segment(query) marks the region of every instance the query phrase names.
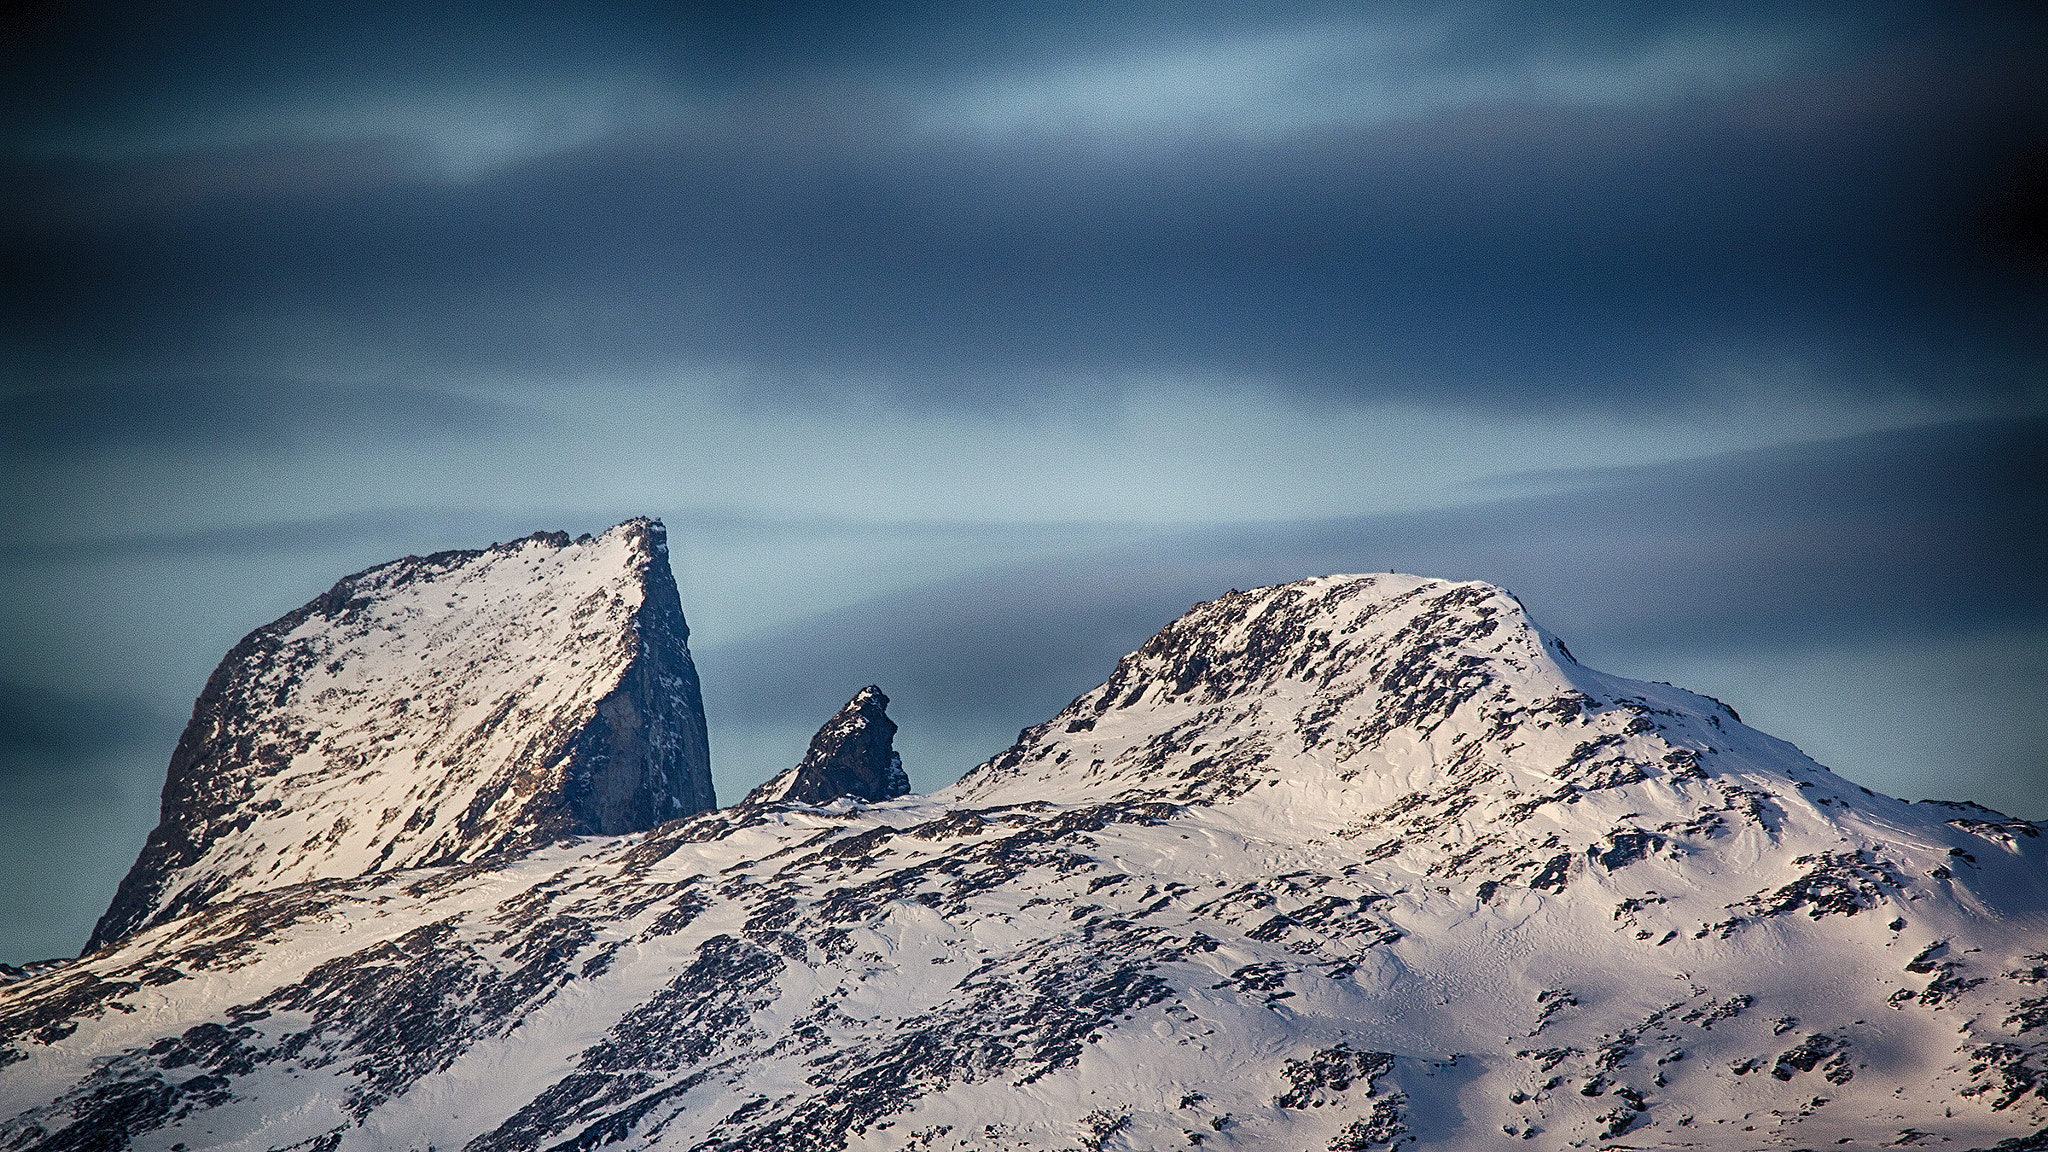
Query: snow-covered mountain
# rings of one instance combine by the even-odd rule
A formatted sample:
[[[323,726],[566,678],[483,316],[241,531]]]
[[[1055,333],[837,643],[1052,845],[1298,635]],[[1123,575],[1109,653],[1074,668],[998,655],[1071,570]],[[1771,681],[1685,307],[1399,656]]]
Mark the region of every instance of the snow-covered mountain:
[[[89,951],[200,907],[308,880],[482,859],[530,849],[571,834],[633,832],[715,806],[700,690],[661,524],[643,518],[592,538],[543,533],[485,550],[408,557],[344,578],[325,594],[241,640],[212,674],[170,764],[159,824],[94,932]]]
[[[2043,1147],[2048,1116],[2048,857],[2038,827],[1970,805],[1908,804],[1857,788],[1703,696],[1586,670],[1499,588],[1391,575],[1313,579],[1200,604],[1118,665],[1108,681],[940,794],[882,800],[756,800],[632,834],[561,839],[518,856],[327,877],[217,899],[0,993],[0,1149],[778,1149],[1593,1148]],[[387,772],[415,779],[418,762],[384,761]]]

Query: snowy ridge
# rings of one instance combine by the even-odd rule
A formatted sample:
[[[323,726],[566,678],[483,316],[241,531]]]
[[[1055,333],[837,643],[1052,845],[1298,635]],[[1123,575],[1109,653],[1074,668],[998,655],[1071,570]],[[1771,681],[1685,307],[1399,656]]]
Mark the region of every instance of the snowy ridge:
[[[1638,859],[1670,864],[1710,851],[1737,876],[1800,885],[1866,910],[1874,898],[1853,875],[1876,868],[1878,856],[1922,874],[1949,870],[1975,836],[1989,837],[2024,903],[2048,904],[2032,827],[1967,804],[1940,812],[1875,794],[1830,772],[1787,743],[1745,726],[1725,704],[1669,685],[1632,681],[1584,668],[1502,588],[1389,574],[1315,579],[1227,596],[1194,608],[1119,663],[1110,679],[940,795],[966,802],[1150,800],[1205,804],[1254,793],[1264,816],[1352,843],[1359,862],[1475,884],[1490,893],[1518,886],[1561,894],[1574,878],[1606,876]],[[1687,888],[1712,887],[1697,865],[1682,869]],[[1851,842],[1869,846],[1868,867],[1840,849]]]
[[[0,1150],[80,1147],[294,1149],[949,1149],[1822,1148],[1988,1148],[2048,1125],[2048,863],[2038,827],[1969,805],[1909,804],[1865,793],[1701,696],[1585,670],[1498,588],[1388,575],[1303,581],[1201,604],[1121,663],[1107,682],[942,793],[873,803],[761,802],[502,860],[326,880],[219,901],[92,956],[0,990]]]
[[[636,519],[594,538],[543,533],[485,550],[409,557],[346,578],[318,599],[244,639],[214,673],[174,756],[164,792],[163,818],[88,946],[94,949],[166,917],[259,889],[519,851],[570,833],[635,831],[714,805],[700,693],[660,523]]]

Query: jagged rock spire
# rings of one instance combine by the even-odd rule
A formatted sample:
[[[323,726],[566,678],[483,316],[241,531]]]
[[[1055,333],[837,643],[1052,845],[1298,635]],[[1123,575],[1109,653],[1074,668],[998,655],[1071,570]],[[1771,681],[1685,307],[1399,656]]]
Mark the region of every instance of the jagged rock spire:
[[[909,791],[909,782],[891,742],[898,726],[885,715],[888,699],[876,685],[864,687],[816,733],[802,762],[751,791],[741,803],[751,805],[779,802],[822,804],[844,795],[872,801],[900,797]]]

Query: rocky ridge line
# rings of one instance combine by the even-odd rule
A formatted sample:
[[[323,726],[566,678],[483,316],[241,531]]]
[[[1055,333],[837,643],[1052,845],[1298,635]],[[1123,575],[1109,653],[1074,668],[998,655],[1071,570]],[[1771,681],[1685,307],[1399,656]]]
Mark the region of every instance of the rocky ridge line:
[[[1518,1147],[2027,1147],[2048,1120],[2048,858],[2039,826],[1968,805],[1908,804],[1860,790],[1699,695],[1586,670],[1497,587],[1382,575],[1308,580],[1199,604],[1062,713],[947,791],[871,803],[745,805],[507,859],[307,883],[214,904],[149,936],[0,988],[0,1151],[56,1151],[97,1139],[160,1148],[236,1131],[253,1152],[423,1146],[491,1152],[671,1146],[722,1152],[904,1148],[964,1152],[1280,1147],[1340,1152]]]

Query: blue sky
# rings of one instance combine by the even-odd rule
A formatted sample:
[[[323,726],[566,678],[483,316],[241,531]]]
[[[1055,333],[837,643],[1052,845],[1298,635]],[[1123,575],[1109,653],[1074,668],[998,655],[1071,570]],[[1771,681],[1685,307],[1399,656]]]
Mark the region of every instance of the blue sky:
[[[810,732],[864,683],[888,690],[913,784],[937,788],[1064,703],[1185,606],[1234,586],[1387,567],[1505,583],[1592,665],[1708,691],[1865,785],[2048,816],[2048,654],[2043,199],[2048,137],[2042,25],[2021,6],[1147,5],[630,7],[208,6],[206,12],[51,2],[7,18],[0,143],[0,960],[75,950],[155,819],[155,792],[191,699],[231,643],[355,570],[399,555],[663,516],[705,678],[720,795],[731,797],[797,759]]]

